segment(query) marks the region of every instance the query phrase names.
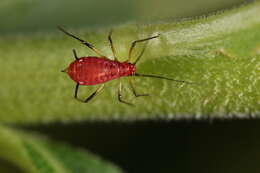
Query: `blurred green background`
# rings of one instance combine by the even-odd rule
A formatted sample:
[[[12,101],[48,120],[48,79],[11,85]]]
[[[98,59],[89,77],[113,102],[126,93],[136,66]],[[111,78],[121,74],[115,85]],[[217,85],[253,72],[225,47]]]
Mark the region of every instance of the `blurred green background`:
[[[93,122],[86,122],[67,124],[34,125],[22,127],[26,129],[40,132],[47,135],[56,140],[63,141],[73,144],[78,147],[83,147],[118,165],[129,173],[146,172],[197,172],[201,173],[206,172],[230,172],[234,173],[245,172],[260,172],[260,167],[258,166],[260,159],[260,137],[260,120],[244,120],[212,121],[211,119],[201,122],[190,121],[172,122],[137,122],[125,123],[115,122],[111,123]],[[212,1],[206,0],[118,0],[111,1],[99,0],[47,0],[43,1],[35,0],[1,0],[0,5],[0,40],[2,35],[31,34],[37,32],[56,32],[56,26],[60,25],[73,28],[82,28],[92,30],[106,28],[114,28],[118,25],[128,23],[135,23],[138,25],[160,22],[178,20],[189,17],[204,15],[208,15],[217,11],[232,8],[250,1],[236,0],[216,0]],[[1,161],[0,166],[8,170],[14,168],[9,168],[9,164],[3,161]],[[5,58],[2,54],[1,58]]]
[[[61,25],[69,27],[80,27],[96,29],[104,27],[108,28],[118,24],[122,24],[135,22],[140,24],[154,22],[170,21],[183,18],[204,15],[220,10],[226,9],[241,5],[241,3],[250,2],[243,0],[216,0],[212,1],[206,0],[129,0],[115,0],[111,1],[99,0],[47,0],[43,1],[35,0],[1,0],[0,5],[0,33],[3,34],[8,33],[35,32],[39,32],[56,30],[56,25]]]

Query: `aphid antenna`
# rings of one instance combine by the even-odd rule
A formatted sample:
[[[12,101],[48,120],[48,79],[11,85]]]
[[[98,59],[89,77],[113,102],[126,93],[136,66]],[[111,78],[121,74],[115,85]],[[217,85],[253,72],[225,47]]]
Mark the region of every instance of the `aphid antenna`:
[[[178,80],[174,79],[161,76],[154,75],[146,74],[135,73],[133,76],[141,77],[145,77],[154,78],[167,80],[176,82],[190,84],[194,84],[194,83],[182,80]]]

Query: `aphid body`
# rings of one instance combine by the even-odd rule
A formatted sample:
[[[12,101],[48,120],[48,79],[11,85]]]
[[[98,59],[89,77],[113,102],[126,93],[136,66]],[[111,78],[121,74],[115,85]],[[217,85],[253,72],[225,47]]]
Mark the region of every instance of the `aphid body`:
[[[79,41],[100,56],[90,56],[78,58],[75,50],[73,48],[73,52],[75,59],[65,70],[62,70],[62,72],[66,72],[70,77],[76,84],[74,98],[80,101],[85,103],[89,101],[98,93],[103,89],[105,83],[108,81],[119,78],[124,77],[138,76],[139,77],[147,77],[163,79],[177,82],[186,83],[191,83],[186,81],[178,80],[160,76],[147,74],[142,74],[136,73],[136,64],[140,59],[145,51],[145,46],[139,56],[136,59],[134,63],[130,63],[132,51],[137,43],[143,42],[159,37],[159,35],[139,40],[132,42],[129,52],[127,61],[119,62],[116,57],[116,52],[112,40],[111,36],[112,32],[109,33],[108,39],[114,56],[114,60],[111,60],[105,56],[100,53],[94,46],[87,42],[64,30],[63,28],[59,27],[59,29],[67,35]],[[79,99],[77,95],[79,86],[82,85],[97,85],[101,84],[91,95],[84,100]],[[118,100],[123,103],[130,105],[133,105],[123,100],[121,95],[122,89],[122,85],[120,81],[118,92]],[[137,94],[132,82],[131,78],[129,78],[129,83],[131,87],[133,93],[136,97],[141,96],[148,96],[148,94]]]
[[[131,76],[135,74],[135,65],[132,64],[127,62],[120,62],[103,58],[91,56],[87,57],[82,57],[78,59],[71,63],[67,69],[64,70],[68,73],[68,74],[72,80],[73,80],[81,85],[92,85],[101,84],[114,79],[126,76]]]

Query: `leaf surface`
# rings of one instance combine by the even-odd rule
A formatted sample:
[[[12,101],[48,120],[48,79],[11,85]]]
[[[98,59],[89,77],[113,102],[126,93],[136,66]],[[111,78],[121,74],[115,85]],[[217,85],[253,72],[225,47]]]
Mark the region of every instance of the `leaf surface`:
[[[85,56],[96,55],[78,42],[58,31],[54,33],[42,34],[5,36],[0,39],[0,54],[5,55],[0,58],[1,79],[0,98],[0,122],[7,122],[24,123],[39,122],[97,120],[115,120],[159,119],[206,118],[222,118],[239,117],[246,118],[259,115],[260,105],[260,77],[260,2],[255,2],[248,5],[211,16],[175,23],[162,23],[139,26],[132,24],[127,24],[114,28],[113,39],[119,60],[123,61],[127,59],[128,50],[132,41],[161,33],[161,37],[150,41],[144,55],[137,66],[137,72],[142,73],[159,75],[176,79],[194,82],[194,85],[180,84],[162,80],[135,77],[134,82],[138,93],[148,93],[152,96],[135,98],[128,87],[127,78],[120,79],[123,83],[123,98],[136,105],[133,107],[117,102],[118,79],[105,84],[105,89],[87,104],[83,104],[73,99],[75,83],[68,78],[64,73],[60,73],[70,62],[74,61],[72,51],[74,47],[77,51],[79,56]],[[76,35],[89,41],[110,58],[112,54],[107,39],[108,30],[93,32],[86,32],[83,27],[81,30],[68,30]],[[80,98],[85,98],[93,92],[97,86],[82,86],[79,92]],[[135,58],[141,50],[143,45],[139,44],[134,51]]]

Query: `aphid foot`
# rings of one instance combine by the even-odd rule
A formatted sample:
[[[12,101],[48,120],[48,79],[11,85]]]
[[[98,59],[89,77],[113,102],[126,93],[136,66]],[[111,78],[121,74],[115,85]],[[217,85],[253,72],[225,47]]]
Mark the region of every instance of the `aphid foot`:
[[[137,97],[146,96],[151,96],[148,94],[133,94]]]

